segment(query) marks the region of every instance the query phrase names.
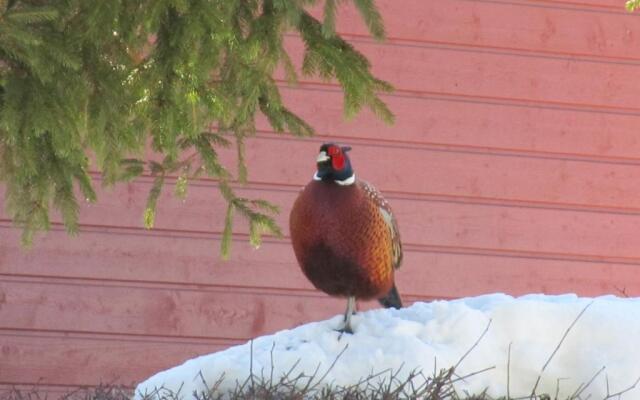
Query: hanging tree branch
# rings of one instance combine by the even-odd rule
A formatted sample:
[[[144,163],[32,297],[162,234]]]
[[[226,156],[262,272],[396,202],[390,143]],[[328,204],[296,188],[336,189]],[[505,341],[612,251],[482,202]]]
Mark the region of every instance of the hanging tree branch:
[[[345,116],[351,117],[365,106],[389,123],[394,117],[377,93],[391,90],[391,86],[372,75],[367,59],[336,33],[335,22],[338,0],[301,0],[293,1],[265,0],[120,0],[50,0],[14,0],[0,3],[0,180],[6,186],[4,205],[14,222],[23,229],[23,243],[30,244],[35,232],[49,229],[49,211],[58,210],[69,233],[78,232],[78,189],[87,202],[97,201],[89,170],[99,171],[104,185],[133,180],[144,173],[154,177],[143,215],[144,226],[152,228],[156,219],[156,206],[167,178],[176,178],[175,195],[185,198],[191,180],[206,176],[217,181],[220,194],[228,204],[222,242],[222,255],[228,256],[234,219],[238,214],[248,220],[251,245],[260,245],[262,234],[281,235],[273,219],[278,208],[266,201],[239,198],[230,186],[231,181],[247,182],[249,170],[244,159],[244,145],[255,133],[255,116],[262,112],[275,131],[301,136],[313,135],[314,129],[284,104],[274,76],[280,65],[288,82],[297,82],[298,74],[284,43],[284,34],[297,31],[305,45],[302,74],[339,82],[345,94]],[[376,40],[384,37],[382,19],[372,0],[351,0]],[[236,174],[220,162],[217,150],[235,144],[238,152]],[[321,22],[304,9],[319,5],[325,12]],[[153,160],[145,159],[153,151]]]

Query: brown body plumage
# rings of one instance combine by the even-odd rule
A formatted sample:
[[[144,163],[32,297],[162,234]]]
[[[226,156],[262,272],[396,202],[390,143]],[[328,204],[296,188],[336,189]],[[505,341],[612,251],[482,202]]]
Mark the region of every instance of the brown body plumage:
[[[360,181],[346,187],[322,181],[312,181],[302,191],[294,204],[290,220],[290,228],[295,254],[304,273],[314,286],[328,294],[338,296],[353,296],[363,299],[381,298],[391,290],[394,282],[394,266],[399,264],[398,256],[394,254],[393,234],[387,224],[378,204],[374,201],[367,183]]]
[[[398,268],[402,260],[402,249],[397,224],[389,205],[375,188],[366,182],[355,179],[347,157],[345,166],[351,174],[350,184],[336,180],[339,174],[325,175],[320,180],[317,175],[300,193],[293,206],[290,216],[290,231],[295,254],[302,271],[315,287],[330,295],[350,298],[345,321],[345,331],[350,331],[349,320],[352,299],[379,299],[384,306],[400,308],[401,304],[394,282],[394,270]]]

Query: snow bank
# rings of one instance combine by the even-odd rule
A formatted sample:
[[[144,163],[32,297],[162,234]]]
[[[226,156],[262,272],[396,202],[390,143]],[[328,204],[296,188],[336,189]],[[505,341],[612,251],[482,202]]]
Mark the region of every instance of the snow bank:
[[[611,393],[627,388],[640,376],[640,298],[626,299],[609,296],[592,299],[569,295],[555,296],[533,295],[515,298],[500,293],[472,298],[416,304],[401,310],[375,310],[356,314],[352,320],[355,335],[344,335],[338,342],[338,333],[333,330],[341,325],[341,316],[257,338],[253,341],[253,373],[270,377],[272,358],[274,365],[273,377],[280,377],[298,363],[293,374],[301,372],[312,374],[320,364],[319,376],[324,374],[340,352],[345,350],[326,377],[324,382],[337,385],[351,385],[373,372],[402,368],[399,377],[407,376],[412,369],[420,369],[427,375],[431,375],[436,364],[438,369],[455,365],[477,340],[491,321],[489,329],[480,342],[462,362],[457,370],[459,376],[490,367],[496,368],[469,378],[457,388],[476,393],[488,388],[491,396],[506,395],[508,348],[511,342],[510,373],[510,393],[513,398],[529,394],[542,368],[571,324],[588,303],[592,303],[572,329],[543,374],[537,392],[554,394],[559,381],[561,398],[574,392],[579,385],[587,382],[603,367],[607,367],[583,393],[583,397],[604,398],[607,392],[606,379]],[[158,373],[139,385],[135,393],[150,393],[156,388],[162,387],[176,391],[182,386],[180,393],[187,399],[194,390],[204,390],[201,374],[210,385],[224,373],[225,379],[221,389],[231,389],[246,379],[250,370],[250,343],[193,359],[177,367]],[[624,394],[623,399],[640,399],[640,387]]]

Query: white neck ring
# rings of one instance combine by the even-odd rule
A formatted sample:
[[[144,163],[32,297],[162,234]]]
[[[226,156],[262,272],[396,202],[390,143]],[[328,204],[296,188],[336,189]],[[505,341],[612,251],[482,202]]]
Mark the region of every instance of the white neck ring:
[[[343,180],[334,180],[335,183],[342,186],[346,186],[351,185],[355,183],[355,174],[352,174],[351,176]],[[318,176],[316,171],[313,176],[313,180],[316,181],[320,181],[323,179],[322,178]]]

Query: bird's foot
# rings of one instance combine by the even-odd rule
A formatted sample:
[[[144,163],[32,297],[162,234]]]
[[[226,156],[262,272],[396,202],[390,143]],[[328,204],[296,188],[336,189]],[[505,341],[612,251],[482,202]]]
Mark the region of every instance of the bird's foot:
[[[343,334],[348,333],[346,334],[352,335],[354,332],[350,325],[345,325],[343,328],[339,329],[335,329],[336,332],[339,332],[338,340],[340,340],[342,338]]]

